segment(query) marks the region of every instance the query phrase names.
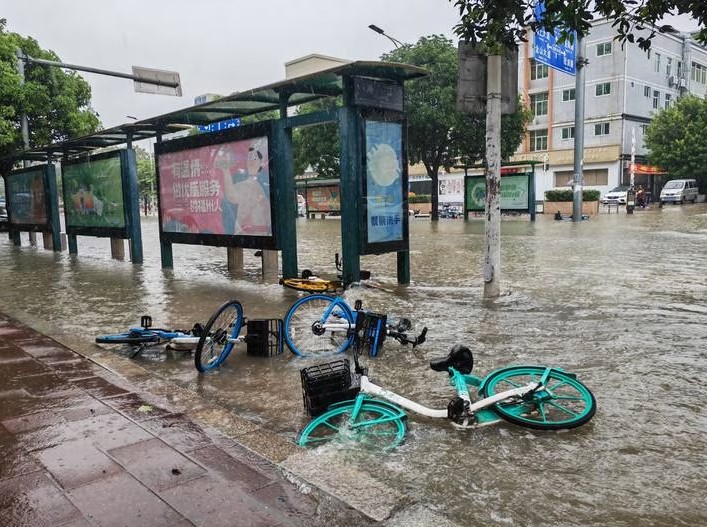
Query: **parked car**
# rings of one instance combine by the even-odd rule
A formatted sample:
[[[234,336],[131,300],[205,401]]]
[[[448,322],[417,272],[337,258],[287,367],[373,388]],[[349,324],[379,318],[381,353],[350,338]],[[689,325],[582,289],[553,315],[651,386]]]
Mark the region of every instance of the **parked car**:
[[[9,228],[9,220],[6,205],[5,199],[0,198],[0,231],[7,231]]]
[[[618,204],[625,205],[627,198],[628,186],[617,186],[608,192],[600,198],[601,203],[606,204]]]
[[[697,200],[698,192],[697,184],[695,179],[679,179],[667,181],[660,193],[660,200],[661,204],[670,202],[675,203],[684,203],[690,200],[693,204]]]

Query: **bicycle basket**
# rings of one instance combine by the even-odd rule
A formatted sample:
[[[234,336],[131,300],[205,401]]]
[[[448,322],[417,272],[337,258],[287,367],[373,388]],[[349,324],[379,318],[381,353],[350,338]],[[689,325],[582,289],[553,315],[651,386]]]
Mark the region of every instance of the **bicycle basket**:
[[[361,343],[361,350],[366,351],[371,358],[377,356],[382,347],[387,334],[387,316],[384,314],[379,314],[366,311],[361,334],[363,339]]]
[[[301,378],[303,393],[304,410],[312,417],[319,415],[325,411],[331,404],[338,402],[355,398],[360,388],[358,384],[352,384],[352,378],[348,359],[337,360],[301,369]]]
[[[264,357],[269,357],[281,353],[283,349],[283,342],[282,319],[247,319],[247,332],[245,338],[247,353],[249,355]]]

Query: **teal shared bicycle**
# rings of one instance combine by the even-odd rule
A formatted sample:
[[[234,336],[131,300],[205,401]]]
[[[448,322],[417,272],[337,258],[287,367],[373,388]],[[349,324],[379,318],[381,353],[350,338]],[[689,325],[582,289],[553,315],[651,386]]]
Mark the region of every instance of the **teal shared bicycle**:
[[[315,447],[335,439],[349,439],[375,448],[388,449],[397,447],[404,439],[406,431],[406,410],[431,418],[449,419],[456,428],[472,428],[490,425],[503,420],[522,426],[540,430],[571,429],[590,422],[596,411],[596,401],[594,395],[575,375],[556,367],[538,366],[512,366],[496,370],[483,377],[472,376],[473,356],[470,348],[457,344],[446,357],[430,362],[433,371],[447,372],[456,394],[443,409],[429,408],[372,383],[367,376],[367,369],[360,366],[359,359],[363,345],[364,318],[361,314],[355,321],[353,355],[355,367],[352,377],[347,359],[314,367],[318,375],[314,378],[307,374],[312,371],[309,367],[302,370],[305,405],[310,412],[325,400],[334,401],[322,414],[317,416],[300,432],[297,442],[302,447]],[[356,398],[341,401],[347,395]]]

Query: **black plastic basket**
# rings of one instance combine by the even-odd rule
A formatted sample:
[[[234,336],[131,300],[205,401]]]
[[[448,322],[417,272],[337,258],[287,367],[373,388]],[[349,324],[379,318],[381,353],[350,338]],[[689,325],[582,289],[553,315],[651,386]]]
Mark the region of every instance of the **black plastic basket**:
[[[247,354],[250,355],[264,357],[269,357],[283,352],[283,342],[282,319],[249,319],[247,322],[247,333],[245,339],[247,347]]]
[[[348,359],[341,359],[308,367],[301,370],[301,378],[303,393],[304,407],[307,413],[312,417],[319,415],[325,411],[329,405],[337,402],[355,398],[360,388],[358,383],[352,384],[352,377]]]

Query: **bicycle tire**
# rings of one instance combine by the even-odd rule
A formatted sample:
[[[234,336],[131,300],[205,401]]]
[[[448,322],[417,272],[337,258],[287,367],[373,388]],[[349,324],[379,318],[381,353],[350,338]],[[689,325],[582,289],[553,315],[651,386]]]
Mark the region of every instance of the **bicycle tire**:
[[[389,404],[380,404],[374,400],[368,399],[362,403],[353,427],[350,427],[350,417],[355,405],[355,401],[350,401],[346,404],[341,403],[314,419],[298,434],[297,443],[301,447],[312,448],[334,440],[346,441],[351,440],[359,444],[379,450],[389,450],[395,448],[401,444],[406,433],[405,414],[400,409]]]
[[[213,313],[205,326],[196,348],[194,359],[196,369],[200,372],[206,372],[219,366],[225,361],[233,348],[234,344],[230,339],[237,338],[243,325],[243,308],[239,301],[232,300],[223,304]]]
[[[282,285],[289,288],[305,292],[316,292],[320,293],[329,292],[334,292],[338,289],[342,289],[342,285],[340,281],[319,279],[315,280],[308,278],[286,278],[281,281]]]
[[[102,344],[127,344],[136,345],[159,342],[160,338],[157,334],[151,333],[143,333],[139,331],[129,331],[131,332],[108,335],[103,335],[96,337],[95,342]]]
[[[315,293],[301,298],[294,302],[285,315],[283,325],[287,346],[294,354],[300,356],[339,353],[347,349],[353,341],[354,335],[348,330],[353,326],[354,316],[348,304],[344,301],[337,302],[336,307],[332,305],[338,297]],[[341,328],[335,331],[328,331],[324,329],[327,323],[342,324]],[[325,321],[324,318],[327,311],[331,311]]]
[[[596,411],[596,400],[592,392],[573,375],[557,369],[551,369],[546,383],[547,389],[536,392],[525,400],[502,401],[493,405],[493,410],[504,419],[512,423],[531,428],[545,430],[570,429],[583,425],[591,420]],[[485,378],[482,385],[481,392],[484,397],[490,396],[503,391],[539,381],[547,369],[540,366],[517,366],[494,371]]]

